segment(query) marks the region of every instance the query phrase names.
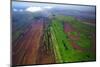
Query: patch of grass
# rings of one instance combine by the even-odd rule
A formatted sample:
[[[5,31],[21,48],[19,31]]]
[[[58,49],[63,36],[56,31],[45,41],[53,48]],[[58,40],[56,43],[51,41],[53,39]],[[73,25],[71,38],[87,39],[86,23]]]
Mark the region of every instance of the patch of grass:
[[[84,34],[80,33],[80,38],[77,42],[77,44],[83,48],[85,48],[89,49],[92,45],[92,40],[88,38],[89,37]]]
[[[59,15],[55,16],[56,20],[57,18],[61,21],[62,21],[66,22],[70,24],[79,31],[83,32],[84,34],[84,32],[87,33],[95,32],[95,26],[90,26],[92,25],[81,23],[84,22],[77,19],[76,18],[71,16],[66,16]]]
[[[80,38],[78,42],[77,40],[77,44],[82,47],[85,48],[90,48],[92,45],[91,46],[92,42],[92,38],[90,37],[92,37],[91,33],[95,33],[95,26],[90,26],[92,25],[81,23],[84,21],[81,21],[71,16],[64,16],[58,15],[57,14],[56,19],[58,18],[61,22],[62,21],[66,22],[70,24],[74,27],[76,31],[80,33]],[[74,35],[78,35],[77,34],[76,32],[70,32],[70,34]]]
[[[50,27],[51,37],[53,45],[54,53],[55,53],[56,63],[62,63],[63,62],[61,57],[58,45],[58,42],[57,41],[53,30],[52,27]]]
[[[58,49],[60,53],[59,53],[63,62],[67,59],[65,58],[66,56],[66,50],[64,46],[64,42],[65,44],[66,45],[68,49],[72,49],[72,48],[69,44],[69,42],[67,42],[65,33],[63,31],[63,27],[61,23],[57,20],[53,20],[52,23],[52,25],[51,25],[53,33],[54,33],[57,44],[55,44],[57,48],[55,49]],[[57,50],[56,52],[58,52]]]
[[[65,34],[63,28],[63,21],[67,21],[69,23],[74,27],[76,28],[74,29],[78,29],[77,31],[77,32],[70,32],[70,34],[77,36],[79,34],[77,33],[78,32],[80,32],[80,40],[77,41],[77,44],[82,47],[84,48],[88,48],[87,49],[91,47],[90,41],[92,40],[88,38],[91,38],[86,35],[90,35],[86,33],[88,33],[91,31],[88,29],[88,25],[84,25],[83,22],[81,25],[81,22],[76,19],[72,17],[68,16],[69,17],[57,17],[52,20],[51,25],[51,29],[52,29],[51,33],[53,33],[53,36],[52,37],[54,41],[53,42],[56,55],[56,57],[60,58],[58,59],[58,63],[59,61],[62,62],[71,62],[86,61],[95,60],[95,54],[94,54],[90,51],[82,51],[73,49],[73,47],[72,47],[70,42],[72,41],[68,38],[68,34]]]
[[[77,36],[77,32],[69,32],[67,33],[75,36]]]

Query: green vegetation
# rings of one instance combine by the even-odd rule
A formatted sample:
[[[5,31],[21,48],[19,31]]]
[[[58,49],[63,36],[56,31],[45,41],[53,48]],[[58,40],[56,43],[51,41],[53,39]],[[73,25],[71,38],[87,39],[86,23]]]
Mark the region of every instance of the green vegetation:
[[[78,45],[84,48],[90,49],[92,43],[92,39],[88,38],[88,36],[86,36],[86,35],[81,33],[80,36],[80,38],[77,42]]]
[[[79,34],[76,32],[68,32],[68,34],[76,36]]]
[[[56,50],[56,52],[59,52],[59,53],[57,53],[58,54],[57,56],[58,56],[58,58],[61,58],[60,60],[62,60],[64,62],[67,61],[68,58],[66,58],[67,56],[66,52],[67,50],[73,50],[73,48],[69,45],[69,41],[66,39],[66,36],[65,33],[63,32],[63,27],[62,24],[60,23],[60,21],[57,20],[54,20],[52,21],[51,29],[52,30],[51,33],[53,33],[53,38],[51,38],[56,40],[53,40],[53,42],[56,42],[56,43],[54,43],[54,46]],[[58,51],[58,50],[60,50]],[[55,36],[55,37],[54,37]],[[60,55],[59,55],[60,54]],[[59,57],[60,56],[60,57]]]
[[[62,21],[66,22],[70,24],[75,28],[76,32],[80,33],[79,34],[80,39],[81,40],[77,41],[77,44],[81,46],[82,47],[86,48],[90,48],[91,46],[92,41],[91,43],[92,39],[92,34],[95,33],[95,26],[90,26],[92,25],[82,23],[83,21],[78,20],[75,18],[71,16],[56,16],[56,18],[57,18],[61,21]],[[71,34],[75,35],[77,33],[74,32]]]
[[[66,22],[70,24],[75,28],[77,28],[75,29],[83,33],[88,33],[95,32],[95,26],[93,26],[83,23],[83,21],[81,21],[71,16],[60,16],[58,15],[54,18],[58,18],[61,22],[62,21]]]
[[[86,61],[95,60],[95,54],[93,53],[89,50],[91,46],[91,40],[93,40],[89,38],[92,36],[88,33],[92,33],[95,32],[95,27],[89,26],[91,25],[84,24],[80,21],[74,18],[75,17],[65,16],[67,17],[63,16],[57,16],[52,20],[50,30],[52,37],[53,46],[56,58],[56,59],[58,63],[60,62],[64,63],[62,62],[69,62],[82,61]],[[81,38],[78,40],[76,40],[77,45],[81,46],[81,47],[87,50],[84,51],[82,51],[73,49],[73,47],[71,45],[72,40],[70,40],[70,37],[69,39],[68,34],[65,34],[64,31],[63,26],[63,22],[66,22],[72,25],[76,30],[77,31],[69,32],[68,33],[75,36],[79,36]],[[87,51],[88,48],[89,51]]]

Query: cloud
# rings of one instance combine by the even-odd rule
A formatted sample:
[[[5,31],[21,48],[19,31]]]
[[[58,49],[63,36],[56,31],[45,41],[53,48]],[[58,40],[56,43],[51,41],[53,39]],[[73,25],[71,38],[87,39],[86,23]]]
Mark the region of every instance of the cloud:
[[[16,12],[23,12],[25,10],[21,9],[18,9],[14,8],[13,11]]]
[[[13,11],[17,12],[18,10],[14,8]]]
[[[25,9],[27,10],[25,11],[34,12],[35,12],[43,10],[41,7],[29,7]]]
[[[24,10],[23,9],[19,9],[19,12],[23,12]]]

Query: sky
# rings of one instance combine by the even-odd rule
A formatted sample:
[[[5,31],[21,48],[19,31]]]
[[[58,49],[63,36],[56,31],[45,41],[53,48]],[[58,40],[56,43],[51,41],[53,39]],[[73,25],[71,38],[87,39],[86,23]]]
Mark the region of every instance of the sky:
[[[58,8],[71,9],[75,10],[88,11],[94,11],[95,10],[95,6],[90,6],[76,5],[69,5],[65,4],[67,5],[59,4],[51,4],[43,3],[39,3],[25,2],[12,2],[12,7],[14,11],[25,11],[23,10],[28,11],[32,11],[30,12],[34,11],[32,12],[39,11],[45,9]]]

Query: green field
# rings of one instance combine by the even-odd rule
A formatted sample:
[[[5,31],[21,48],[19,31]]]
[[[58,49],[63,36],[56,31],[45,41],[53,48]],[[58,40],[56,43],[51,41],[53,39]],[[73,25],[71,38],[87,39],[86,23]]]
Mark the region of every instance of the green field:
[[[88,61],[95,60],[95,51],[94,53],[90,50],[92,46],[92,41],[90,33],[95,33],[95,27],[82,23],[82,21],[80,21],[74,18],[75,17],[67,16],[55,16],[51,23],[50,30],[52,37],[51,36],[52,40],[53,46],[56,58],[57,63],[70,62],[84,61]],[[78,35],[79,32],[80,38],[79,40],[75,40],[76,44],[83,48],[85,50],[83,51],[78,50],[74,49],[73,50],[73,45],[72,47],[70,42],[72,41],[68,36],[68,34],[75,35],[74,36]],[[72,32],[67,32],[69,33],[67,34],[64,33],[63,24],[65,21],[66,21],[73,26],[76,30]]]

